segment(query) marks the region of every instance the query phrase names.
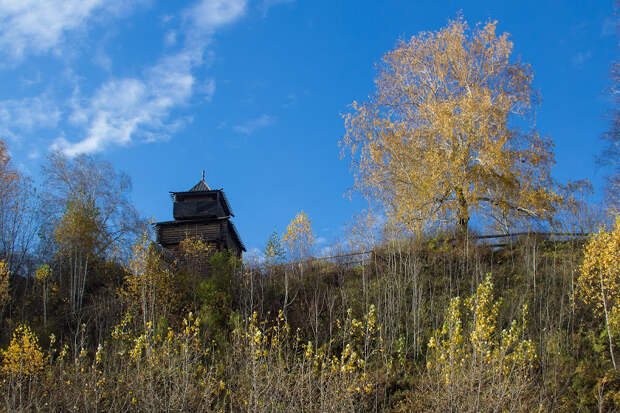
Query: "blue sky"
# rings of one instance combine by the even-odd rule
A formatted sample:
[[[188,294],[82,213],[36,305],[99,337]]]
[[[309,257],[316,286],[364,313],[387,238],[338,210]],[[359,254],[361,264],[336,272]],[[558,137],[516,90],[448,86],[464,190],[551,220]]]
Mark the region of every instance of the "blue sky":
[[[611,102],[605,93],[610,65],[617,57],[612,1],[406,1],[199,0],[167,2],[148,0],[0,0],[0,137],[8,143],[15,164],[37,181],[41,163],[50,150],[61,149],[69,155],[96,153],[130,175],[134,186],[132,197],[141,213],[159,220],[172,219],[169,191],[187,190],[199,180],[202,168],[211,187],[224,188],[236,214],[235,222],[248,248],[261,248],[274,227],[281,231],[300,208],[309,214],[322,246],[339,236],[350,217],[364,207],[362,200],[343,197],[354,181],[346,159],[340,159],[338,143],[345,129],[341,115],[353,100],[364,100],[373,90],[374,64],[398,42],[424,30],[438,30],[460,11],[469,24],[498,19],[498,31],[511,33],[515,55],[532,65],[543,100],[536,120],[539,131],[552,137],[556,146],[555,179],[591,179],[600,194],[603,173],[594,165],[594,156],[602,147],[599,137],[606,127],[605,114]]]

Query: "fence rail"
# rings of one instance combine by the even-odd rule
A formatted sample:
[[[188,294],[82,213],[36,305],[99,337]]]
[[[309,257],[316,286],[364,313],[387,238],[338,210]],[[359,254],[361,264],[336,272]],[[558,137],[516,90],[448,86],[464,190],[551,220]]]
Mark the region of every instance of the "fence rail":
[[[543,237],[556,237],[583,238],[588,237],[591,233],[575,232],[516,232],[518,233],[502,234],[480,235],[467,237],[471,240],[504,239],[508,238],[528,236]],[[300,261],[299,264],[309,263],[319,261],[326,261],[345,258],[357,257],[371,254],[373,250],[367,251],[356,251],[348,253],[321,257],[312,258]],[[432,240],[438,242],[453,242],[457,240],[457,238],[440,238]],[[490,244],[489,247],[503,247],[509,244],[505,242],[503,243]],[[355,261],[345,262],[345,264],[351,264],[364,263],[363,259]]]

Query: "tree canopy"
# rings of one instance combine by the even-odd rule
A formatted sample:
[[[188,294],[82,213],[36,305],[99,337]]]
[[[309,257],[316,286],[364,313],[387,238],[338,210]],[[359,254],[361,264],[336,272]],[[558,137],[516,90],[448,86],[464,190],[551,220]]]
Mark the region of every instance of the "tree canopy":
[[[508,211],[514,216],[545,218],[552,213],[555,196],[551,189],[550,169],[554,161],[551,140],[538,134],[533,125],[533,116],[539,99],[532,85],[533,74],[529,64],[511,60],[512,46],[507,33],[496,35],[496,21],[470,29],[462,18],[457,18],[437,32],[423,32],[406,41],[399,42],[396,48],[385,55],[378,67],[375,92],[366,102],[354,102],[351,111],[345,115],[346,134],[341,141],[344,151],[350,152],[356,177],[356,188],[382,202],[390,216],[411,229],[417,229],[441,219],[456,222],[462,230],[466,230],[472,214],[484,207],[498,214]]]
[[[73,158],[68,158],[60,152],[51,153],[47,162],[42,166],[45,188],[42,194],[48,222],[54,226],[55,235],[60,245],[67,244],[87,249],[95,255],[120,254],[119,248],[124,245],[130,245],[144,225],[130,201],[131,180],[126,174],[117,172],[108,161],[84,155]]]

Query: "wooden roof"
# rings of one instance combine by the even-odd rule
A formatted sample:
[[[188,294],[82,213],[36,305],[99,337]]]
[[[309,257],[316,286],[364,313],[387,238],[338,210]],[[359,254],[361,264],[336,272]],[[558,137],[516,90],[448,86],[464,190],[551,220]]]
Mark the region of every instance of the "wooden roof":
[[[230,217],[234,215],[226,196],[222,189],[211,189],[208,185],[205,180],[203,171],[201,180],[188,191],[178,192],[170,192],[171,195],[175,202],[175,206],[178,201],[180,204],[198,202],[198,203],[205,199],[205,195],[209,199],[216,194],[224,209],[216,215],[220,215],[223,211],[223,216],[213,217],[188,217],[185,219],[175,216],[175,220],[155,223],[155,227],[160,228],[168,228],[182,226],[195,224],[198,225],[208,225],[217,222],[225,221],[227,226],[227,232],[238,245],[242,252],[247,250],[241,239],[234,224],[230,221]]]
[[[196,185],[195,185],[188,191],[191,192],[202,192],[211,191],[210,187],[209,187],[203,177]]]
[[[192,196],[196,196],[201,194],[214,193],[220,193],[221,197],[229,215],[233,217],[235,216],[224,192],[223,189],[217,189],[213,190],[208,186],[204,178],[195,185],[188,191],[175,192],[171,191],[170,193],[174,200],[177,195]]]

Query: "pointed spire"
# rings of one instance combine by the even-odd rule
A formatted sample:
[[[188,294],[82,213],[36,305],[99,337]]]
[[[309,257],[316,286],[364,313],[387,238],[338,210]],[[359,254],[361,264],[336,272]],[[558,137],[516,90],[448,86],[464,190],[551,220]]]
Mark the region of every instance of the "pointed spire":
[[[193,187],[189,190],[189,192],[193,192],[210,191],[211,190],[209,186],[207,184],[205,180],[205,170],[202,170],[202,176],[200,181]]]

